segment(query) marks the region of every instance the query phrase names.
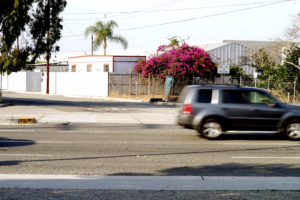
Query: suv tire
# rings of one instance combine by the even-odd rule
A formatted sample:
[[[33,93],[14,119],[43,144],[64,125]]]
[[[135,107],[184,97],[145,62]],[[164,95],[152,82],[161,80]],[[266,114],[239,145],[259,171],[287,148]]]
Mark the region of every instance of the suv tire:
[[[200,128],[200,130],[199,131],[202,136],[208,139],[215,139],[221,136],[222,134],[222,127],[220,123],[215,119],[211,118],[207,119],[206,119]]]
[[[299,140],[300,138],[300,120],[298,119],[294,119],[290,120],[286,125],[285,128],[284,133],[287,138],[291,140]]]

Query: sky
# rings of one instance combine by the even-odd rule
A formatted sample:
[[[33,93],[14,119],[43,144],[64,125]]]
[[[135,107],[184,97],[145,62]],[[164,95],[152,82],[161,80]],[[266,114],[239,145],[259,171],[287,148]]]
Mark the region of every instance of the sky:
[[[87,27],[95,24],[99,20],[103,21],[114,20],[118,23],[118,28],[114,29],[115,33],[121,35],[126,38],[129,44],[128,49],[124,50],[120,44],[108,42],[107,54],[136,55],[146,55],[153,54],[159,45],[168,44],[170,38],[176,36],[191,45],[196,45],[204,42],[224,40],[251,40],[268,41],[284,37],[285,30],[292,25],[293,19],[300,10],[300,0],[205,0],[108,0],[67,0],[67,6],[62,14],[64,28],[62,32],[63,38],[59,41],[60,51],[56,54],[65,55],[82,55],[91,53],[91,37],[85,38],[84,32]],[[103,50],[101,46],[94,54],[103,54]]]

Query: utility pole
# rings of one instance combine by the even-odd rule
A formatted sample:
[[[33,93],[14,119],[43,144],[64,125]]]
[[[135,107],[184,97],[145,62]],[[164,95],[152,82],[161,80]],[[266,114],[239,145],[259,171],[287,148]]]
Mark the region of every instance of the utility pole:
[[[19,37],[17,37],[17,57],[19,57]]]
[[[93,34],[91,37],[91,55],[93,55]]]
[[[47,45],[46,49],[47,53],[46,57],[47,61],[47,83],[46,90],[46,94],[49,94],[49,62],[50,58],[49,47],[49,29],[47,32]]]
[[[46,13],[44,14],[46,14],[45,18],[46,16],[47,29],[48,27],[47,34],[46,51],[47,68],[47,77],[46,90],[46,94],[49,94],[49,63],[50,57],[49,40],[49,36],[50,38],[49,34],[50,18],[50,1],[48,0],[47,2],[46,9]]]

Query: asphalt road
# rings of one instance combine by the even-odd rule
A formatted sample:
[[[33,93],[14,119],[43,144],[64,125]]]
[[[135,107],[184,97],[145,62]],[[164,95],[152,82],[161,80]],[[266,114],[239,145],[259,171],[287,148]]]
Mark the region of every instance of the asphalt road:
[[[300,142],[290,141],[281,139],[271,134],[228,134],[215,141],[209,141],[198,136],[197,131],[184,129],[174,125],[116,124],[72,124],[44,124],[9,126],[0,126],[0,165],[2,174],[50,174],[95,175],[140,175],[203,176],[294,176],[300,177]]]
[[[23,94],[4,92],[4,103],[10,106],[0,108],[0,118],[23,115],[27,116],[36,115],[41,119],[42,123],[33,125],[0,125],[0,174],[7,174],[95,175],[164,176],[195,176],[290,177],[300,177],[300,142],[285,140],[271,134],[227,134],[215,141],[209,141],[200,137],[195,130],[182,129],[174,124],[176,108],[172,106],[161,106],[153,105],[142,102],[122,102],[114,100],[107,100],[84,98],[69,98],[58,96],[50,96],[31,94]],[[144,199],[204,199],[208,200],[223,199],[299,199],[299,191],[168,191],[92,190],[40,189],[0,188],[0,199]],[[87,119],[90,115],[93,119]],[[77,123],[87,121],[89,123]]]

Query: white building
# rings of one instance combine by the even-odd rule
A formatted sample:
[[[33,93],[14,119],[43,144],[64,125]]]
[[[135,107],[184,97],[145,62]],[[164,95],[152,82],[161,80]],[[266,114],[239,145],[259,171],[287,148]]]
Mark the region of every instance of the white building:
[[[103,55],[86,55],[88,56],[83,56],[69,57],[68,63],[69,67],[69,72],[106,72],[125,73],[129,73],[133,71],[135,65],[141,60],[146,60],[146,56],[123,56]]]

